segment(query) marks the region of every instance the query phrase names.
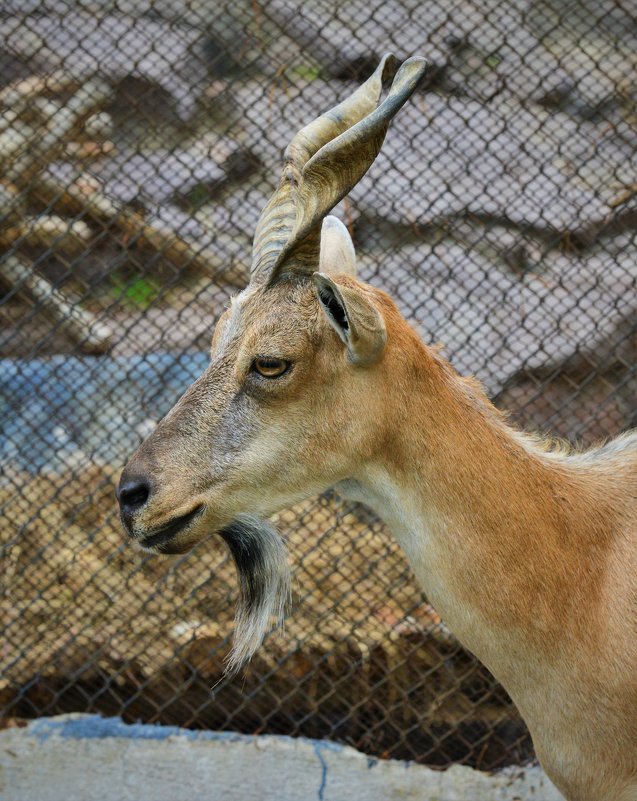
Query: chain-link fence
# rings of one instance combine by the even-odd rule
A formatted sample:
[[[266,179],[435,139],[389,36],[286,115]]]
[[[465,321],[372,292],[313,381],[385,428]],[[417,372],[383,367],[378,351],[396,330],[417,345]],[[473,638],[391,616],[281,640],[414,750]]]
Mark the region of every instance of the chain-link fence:
[[[141,439],[205,365],[214,321],[246,276],[254,224],[279,174],[282,150],[299,127],[342,98],[373,69],[383,51],[427,56],[431,62],[425,85],[397,117],[375,166],[337,211],[355,236],[362,278],[388,289],[428,342],[440,341],[458,371],[478,375],[497,404],[512,411],[514,420],[587,444],[636,424],[637,266],[634,231],[637,220],[637,17],[633,0],[495,0],[297,2],[124,0],[118,3],[10,0],[0,3],[0,317],[2,616],[0,703],[4,717],[30,717],[70,711],[93,711],[186,726],[335,738],[375,755],[409,758],[438,766],[458,762],[489,768],[526,759],[533,753],[526,730],[501,687],[456,641],[420,592],[382,522],[329,494],[279,515],[278,525],[289,541],[295,581],[293,609],[282,634],[271,635],[243,676],[215,688],[229,644],[237,583],[222,544],[209,540],[187,556],[167,560],[142,556],[124,543],[113,498],[118,471]]]

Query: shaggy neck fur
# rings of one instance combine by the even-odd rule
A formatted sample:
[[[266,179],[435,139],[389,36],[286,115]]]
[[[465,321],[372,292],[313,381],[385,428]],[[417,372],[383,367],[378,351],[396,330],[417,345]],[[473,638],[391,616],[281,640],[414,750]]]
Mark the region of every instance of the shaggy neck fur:
[[[626,451],[634,452],[637,464],[637,437],[630,436],[610,450],[578,456],[555,451],[509,427],[475,381],[462,378],[403,325],[388,338],[396,344],[385,357],[395,361],[392,380],[385,385],[388,413],[381,449],[354,480],[341,484],[340,491],[373,507],[391,527],[429,599],[462,643],[479,657],[509,691],[528,724],[544,765],[569,798],[586,799],[619,798],[622,791],[607,795],[616,777],[637,772],[637,722],[637,682],[626,674],[626,665],[637,666],[636,640],[625,643],[625,619],[632,614],[637,623],[637,577],[634,546],[635,526],[627,505],[635,488],[634,468],[626,460]],[[594,743],[604,729],[624,742],[635,763],[599,770]],[[582,749],[590,750],[595,778],[570,763],[568,749],[556,746],[573,740],[573,731]],[[625,575],[627,560],[634,568],[628,589],[614,576]]]

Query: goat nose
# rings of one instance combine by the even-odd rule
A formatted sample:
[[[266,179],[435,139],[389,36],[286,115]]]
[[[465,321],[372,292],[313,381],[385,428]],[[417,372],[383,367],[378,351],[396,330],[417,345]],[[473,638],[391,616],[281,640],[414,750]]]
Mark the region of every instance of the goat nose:
[[[143,507],[148,500],[150,493],[150,486],[148,481],[142,477],[136,477],[134,478],[128,478],[124,481],[121,481],[116,494],[122,514],[129,516]]]

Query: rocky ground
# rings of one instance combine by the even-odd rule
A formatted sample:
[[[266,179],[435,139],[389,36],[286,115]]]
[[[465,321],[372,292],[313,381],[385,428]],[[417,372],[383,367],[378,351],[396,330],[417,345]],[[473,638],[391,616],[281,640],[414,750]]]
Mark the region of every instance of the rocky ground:
[[[337,738],[372,754],[408,758],[438,765],[459,761],[485,768],[517,762],[531,755],[528,736],[509,699],[486,670],[461,648],[420,593],[398,549],[379,522],[326,496],[282,513],[275,522],[286,534],[293,571],[293,603],[282,633],[271,635],[243,675],[218,687],[230,641],[236,585],[233,566],[220,540],[210,540],[180,559],[147,558],[124,544],[114,501],[115,470],[80,466],[61,476],[40,472],[36,478],[6,471],[0,489],[0,507],[6,520],[0,530],[4,567],[0,608],[5,626],[0,661],[0,704],[6,717],[30,717],[80,709],[122,715],[127,719],[248,732],[263,731]]]

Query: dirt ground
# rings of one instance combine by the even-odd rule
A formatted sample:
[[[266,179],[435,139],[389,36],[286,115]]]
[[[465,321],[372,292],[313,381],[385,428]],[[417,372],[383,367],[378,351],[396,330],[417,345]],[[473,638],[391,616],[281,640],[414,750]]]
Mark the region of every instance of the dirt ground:
[[[0,490],[0,509],[10,524],[2,529],[4,573],[0,613],[7,626],[2,648],[0,700],[7,716],[24,717],[70,711],[98,711],[131,720],[158,721],[188,726],[333,737],[373,753],[444,765],[453,760],[486,767],[518,761],[531,753],[525,730],[506,695],[487,672],[461,648],[420,593],[401,554],[381,524],[361,508],[346,509],[335,497],[323,497],[281,514],[275,523],[287,537],[293,574],[293,605],[283,631],[270,636],[243,676],[219,685],[228,648],[237,589],[233,566],[221,541],[211,538],[183,558],[144,556],[124,542],[114,503],[115,470],[80,468],[63,476],[5,475]]]

